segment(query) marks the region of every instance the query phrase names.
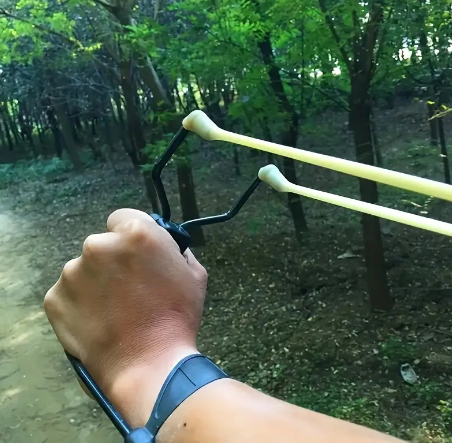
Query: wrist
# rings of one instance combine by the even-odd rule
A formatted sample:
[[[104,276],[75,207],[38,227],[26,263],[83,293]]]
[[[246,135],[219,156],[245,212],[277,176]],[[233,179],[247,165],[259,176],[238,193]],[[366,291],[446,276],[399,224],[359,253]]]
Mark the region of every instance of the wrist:
[[[189,355],[200,353],[195,347],[187,346],[181,346],[170,350],[156,357],[151,360],[129,365],[117,375],[110,385],[106,392],[107,397],[124,418],[133,428],[145,425],[149,418],[159,393],[168,375],[178,362]]]

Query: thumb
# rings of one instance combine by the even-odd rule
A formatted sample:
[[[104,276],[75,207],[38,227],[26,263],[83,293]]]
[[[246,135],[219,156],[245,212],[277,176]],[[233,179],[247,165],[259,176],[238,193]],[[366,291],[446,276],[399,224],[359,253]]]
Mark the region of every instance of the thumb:
[[[111,213],[107,220],[107,230],[111,232],[120,232],[124,229],[128,229],[129,222],[138,221],[142,221],[145,223],[149,223],[149,229],[156,229],[158,226],[152,217],[146,213],[142,211],[134,209],[127,208],[123,208],[115,211]]]

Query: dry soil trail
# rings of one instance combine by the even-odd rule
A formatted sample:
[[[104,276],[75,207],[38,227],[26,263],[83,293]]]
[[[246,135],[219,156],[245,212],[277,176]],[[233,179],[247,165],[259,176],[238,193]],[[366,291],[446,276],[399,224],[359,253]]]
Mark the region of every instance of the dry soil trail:
[[[47,263],[35,263],[34,254],[37,247],[47,247],[35,241],[39,236],[39,226],[35,225],[33,219],[25,220],[9,208],[8,199],[0,194],[0,442],[15,443],[107,443],[120,442],[121,438],[93,402],[86,398],[77,384],[48,323],[42,308],[42,298],[44,294],[37,294],[36,283]]]

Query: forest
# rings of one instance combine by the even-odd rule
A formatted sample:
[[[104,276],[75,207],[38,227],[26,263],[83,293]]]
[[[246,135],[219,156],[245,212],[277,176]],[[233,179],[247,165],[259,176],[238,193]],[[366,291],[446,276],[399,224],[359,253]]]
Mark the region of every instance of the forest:
[[[118,436],[93,402],[83,396],[42,312],[42,298],[68,260],[79,254],[86,235],[104,230],[107,215],[119,207],[130,207],[160,214],[161,209],[152,180],[151,169],[190,112],[201,109],[221,128],[268,141],[452,184],[448,152],[452,103],[452,0],[18,0],[0,0],[0,440],[16,443],[31,439],[37,443],[118,441]],[[452,443],[452,296],[450,238],[291,194],[280,194],[263,184],[231,222],[190,230],[193,251],[209,273],[208,297],[200,338],[201,348],[234,377],[292,403],[365,425],[414,442]],[[242,195],[263,165],[276,164],[290,182],[447,222],[452,219],[451,203],[227,143],[208,142],[191,133],[162,174],[176,222],[223,213]],[[407,367],[414,380],[404,377]]]

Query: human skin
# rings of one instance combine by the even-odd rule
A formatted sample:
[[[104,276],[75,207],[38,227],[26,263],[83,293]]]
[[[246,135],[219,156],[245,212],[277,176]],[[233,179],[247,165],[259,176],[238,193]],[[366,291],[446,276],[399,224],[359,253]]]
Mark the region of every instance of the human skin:
[[[198,352],[196,342],[203,310],[208,274],[189,250],[183,255],[170,235],[144,212],[130,209],[121,209],[111,214],[107,221],[107,232],[90,236],[85,240],[81,256],[70,261],[65,265],[59,279],[44,297],[44,308],[57,337],[66,351],[80,359],[113,404],[133,427],[143,426],[147,422],[162,384],[171,370],[183,357]],[[384,434],[347,422],[339,420],[275,399],[233,379],[221,379],[203,387],[183,402],[163,425],[156,440],[160,443],[331,443],[385,443],[401,441]]]

